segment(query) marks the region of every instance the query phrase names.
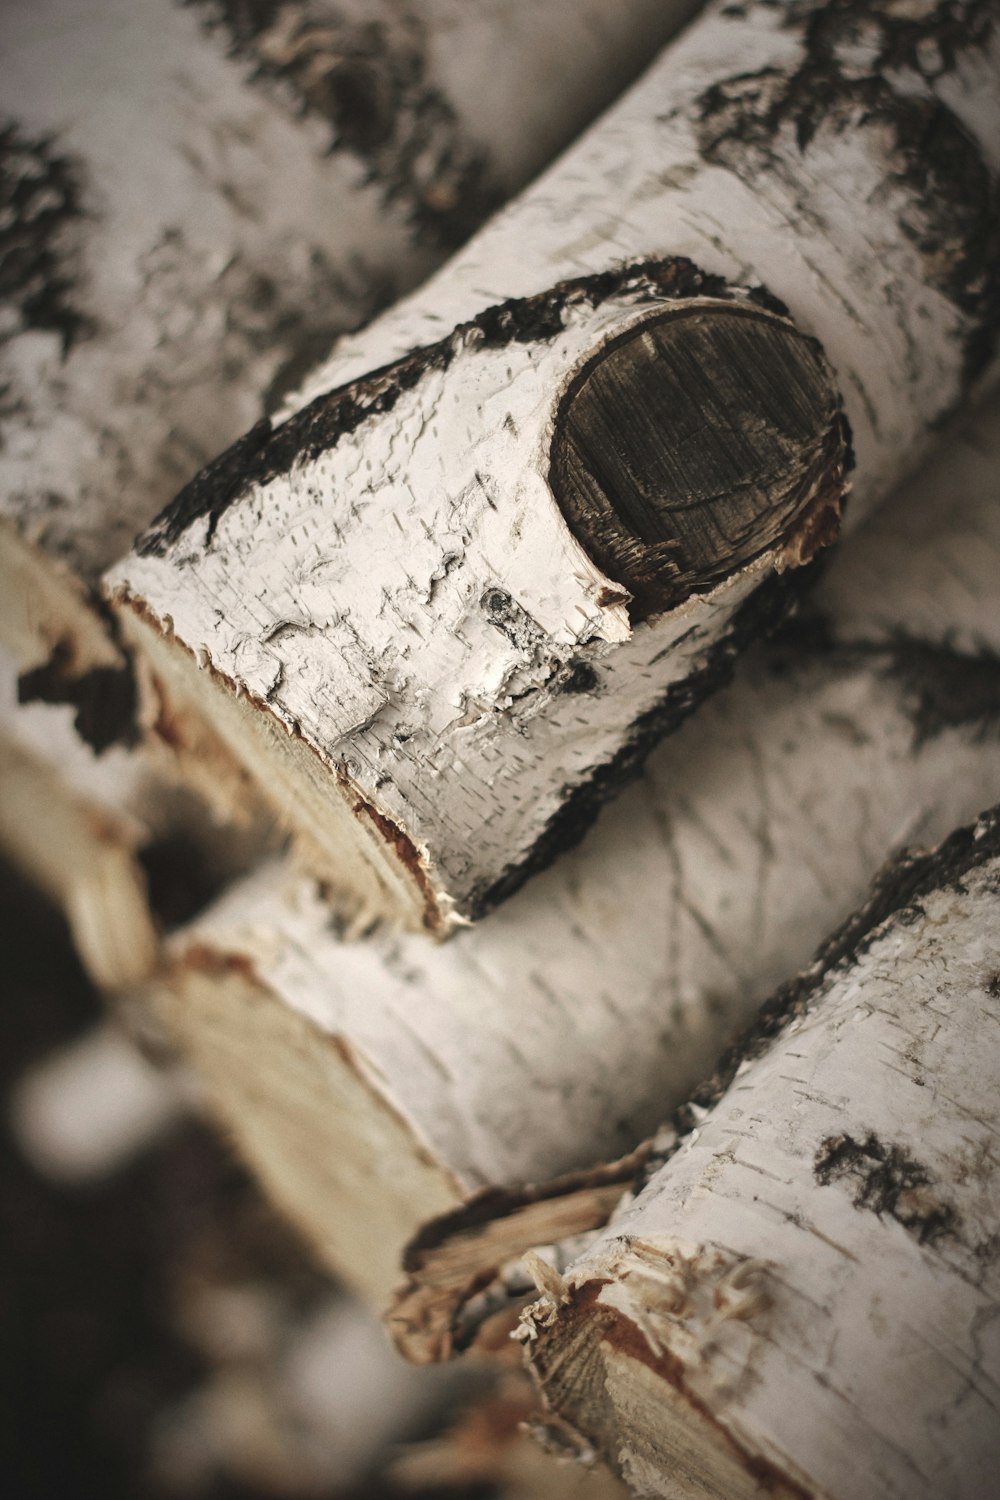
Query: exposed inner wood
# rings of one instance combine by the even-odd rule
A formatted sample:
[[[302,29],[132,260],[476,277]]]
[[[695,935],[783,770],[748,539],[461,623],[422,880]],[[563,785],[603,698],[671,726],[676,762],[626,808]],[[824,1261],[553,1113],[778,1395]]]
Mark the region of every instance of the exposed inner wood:
[[[768,312],[723,307],[669,311],[614,339],[575,377],[557,413],[550,481],[570,528],[594,561],[633,593],[633,618],[673,607],[694,592],[703,591],[776,543],[799,519],[818,493],[837,494],[844,460],[843,437],[836,399],[816,343]]]

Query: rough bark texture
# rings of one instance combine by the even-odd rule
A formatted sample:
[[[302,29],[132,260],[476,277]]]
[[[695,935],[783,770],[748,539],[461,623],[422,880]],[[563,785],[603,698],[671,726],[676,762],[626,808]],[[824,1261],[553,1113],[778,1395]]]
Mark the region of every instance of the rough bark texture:
[[[731,1061],[710,1109],[699,1103],[666,1161],[627,1210],[528,1314],[522,1331],[533,1367],[553,1408],[609,1456],[638,1495],[734,1495],[979,1497],[989,1492],[1000,1456],[997,1398],[1000,1350],[995,1336],[1000,1228],[995,1160],[1000,1053],[995,1042],[1000,881],[1000,813],[951,836],[937,851],[885,871],[864,909],[825,945],[806,974],[773,997]]]
[[[815,595],[815,616],[746,663],[746,672],[650,758],[642,779],[606,810],[586,841],[480,924],[439,946],[383,926],[364,935],[337,925],[311,882],[287,869],[262,872],[175,940],[176,966],[159,1002],[215,1084],[229,1126],[295,1217],[347,1275],[363,1275],[382,1301],[399,1273],[406,1239],[409,1284],[394,1313],[394,1327],[413,1358],[440,1357],[473,1336],[478,1310],[468,1308],[499,1268],[525,1246],[594,1225],[606,1210],[608,1182],[583,1171],[595,1160],[626,1153],[695,1087],[764,995],[861,901],[873,870],[902,843],[938,838],[1000,793],[997,751],[1000,641],[995,595],[1000,519],[994,496],[998,435],[995,404],[845,545]],[[373,1179],[393,1200],[363,1254],[343,1237],[370,1216]],[[369,1084],[349,1122],[331,1114],[336,1093]],[[205,952],[231,955],[222,987],[204,965]],[[286,1077],[287,1067],[316,1073],[315,1089]],[[571,1173],[551,1191],[513,1188]],[[370,1122],[391,1116],[391,1147]],[[250,1001],[239,1002],[250,963]],[[450,1217],[431,1225],[436,1206]]]
[[[629,80],[692,7],[683,1],[630,0],[612,13],[598,0],[460,6],[453,0],[427,0],[418,7],[386,0],[221,1],[113,0],[84,16],[67,0],[9,0],[0,19],[6,85],[0,131],[0,329],[2,474],[0,580],[3,634],[20,652],[23,667],[45,669],[43,695],[88,695],[91,667],[124,666],[101,618],[89,609],[88,588],[188,477],[263,413],[271,412],[340,334],[415,283]]]
[[[852,507],[860,513],[897,478],[987,365],[996,332],[1000,91],[995,14],[985,5],[713,6],[594,129],[426,287],[337,350],[272,425],[254,430],[179,497],[110,580],[164,692],[210,720],[358,903],[439,928],[485,911],[577,832],[608,786],[641,759],[630,750],[640,724],[669,695],[660,730],[703,693],[746,629],[748,597],[771,569],[807,559],[833,532],[841,453],[814,347],[782,322],[771,298],[754,313],[738,289],[765,283],[820,345],[841,389],[858,458]],[[718,298],[729,292],[741,311],[680,318],[674,297]]]

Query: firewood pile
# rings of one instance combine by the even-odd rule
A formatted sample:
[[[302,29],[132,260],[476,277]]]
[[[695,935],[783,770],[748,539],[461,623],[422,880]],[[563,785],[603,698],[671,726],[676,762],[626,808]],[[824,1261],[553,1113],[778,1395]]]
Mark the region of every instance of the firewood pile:
[[[13,1050],[7,1074],[14,1234],[43,1245],[60,1339],[39,1319],[19,1358],[43,1373],[64,1341],[74,1381],[40,1373],[19,1403],[22,1453],[104,1410],[136,1493],[754,1497],[986,1500],[1000,1467],[1000,405],[1000,7],[991,0],[213,0],[9,0],[0,11],[0,366],[0,850],[50,905],[9,887],[11,1014],[46,999],[34,1041]],[[112,1354],[123,1243],[142,1242],[143,1308],[163,1355]],[[60,986],[104,1004],[67,1026]],[[91,1267],[66,1283],[76,1213]],[[11,1260],[45,1298],[33,1254]]]

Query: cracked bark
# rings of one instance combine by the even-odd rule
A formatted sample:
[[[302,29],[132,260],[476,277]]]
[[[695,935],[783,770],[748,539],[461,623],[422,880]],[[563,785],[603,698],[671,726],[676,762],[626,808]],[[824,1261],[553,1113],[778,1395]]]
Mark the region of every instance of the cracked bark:
[[[995,403],[845,544],[813,598],[814,615],[748,662],[741,678],[652,755],[641,781],[606,810],[587,840],[482,923],[439,946],[385,925],[363,936],[336,923],[312,882],[286,866],[260,872],[173,942],[174,971],[155,1002],[209,1078],[227,1127],[288,1211],[336,1267],[384,1304],[403,1268],[408,1283],[393,1309],[393,1330],[411,1358],[441,1358],[474,1338],[492,1277],[527,1246],[598,1226],[637,1163],[594,1177],[590,1163],[626,1152],[689,1094],[764,995],[861,901],[873,870],[903,842],[936,839],[1000,795],[997,749],[1000,639],[994,598],[1000,519],[994,499],[999,427]]]
[[[989,364],[997,325],[998,48],[994,12],[981,5],[774,6],[710,7],[617,107],[422,290],[338,348],[271,425],[258,427],[183,491],[110,578],[123,623],[171,700],[211,722],[304,842],[341,899],[442,932],[489,909],[575,837],[650,745],[726,674],[731,657],[781,605],[772,573],[808,559],[833,533],[843,464],[820,362],[825,357],[841,392],[857,459],[851,509],[859,515],[897,479]]]
[[[865,908],[820,951],[810,969],[773,997],[702,1103],[693,1106],[668,1157],[609,1228],[525,1315],[521,1331],[532,1367],[553,1410],[607,1455],[637,1495],[949,1496],[975,1498],[988,1492],[1000,1455],[997,1397],[1000,1349],[992,1334],[1000,1285],[1000,1217],[991,1144],[997,1132],[1000,1059],[994,1040],[1000,955],[996,919],[1000,880],[1000,812],[993,811],[928,854],[885,871]]]

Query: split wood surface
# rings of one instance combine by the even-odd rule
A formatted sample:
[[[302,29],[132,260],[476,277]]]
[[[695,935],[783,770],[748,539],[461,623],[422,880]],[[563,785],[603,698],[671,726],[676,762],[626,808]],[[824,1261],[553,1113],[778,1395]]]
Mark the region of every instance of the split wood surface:
[[[365,914],[390,913],[439,932],[489,909],[580,832],[649,746],[727,674],[731,656],[782,606],[790,573],[835,534],[848,456],[836,396],[840,392],[856,460],[850,513],[859,515],[914,463],[931,433],[989,363],[995,331],[1000,90],[995,14],[988,5],[776,5],[710,6],[614,109],[419,293],[340,346],[276,420],[254,428],[177,497],[110,579],[122,624],[175,717],[207,720],[314,854],[331,889]]]

